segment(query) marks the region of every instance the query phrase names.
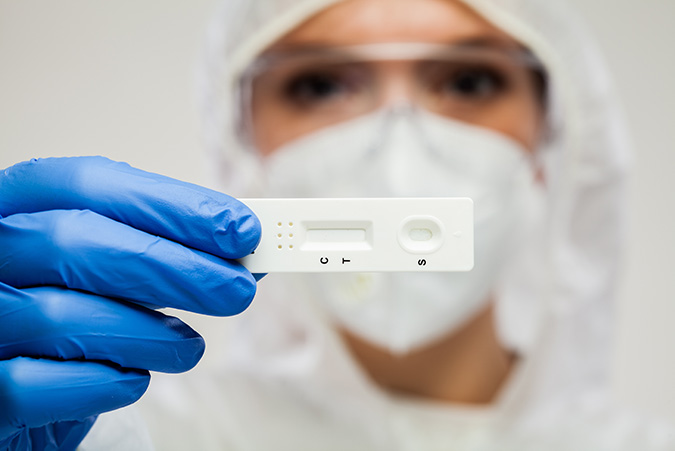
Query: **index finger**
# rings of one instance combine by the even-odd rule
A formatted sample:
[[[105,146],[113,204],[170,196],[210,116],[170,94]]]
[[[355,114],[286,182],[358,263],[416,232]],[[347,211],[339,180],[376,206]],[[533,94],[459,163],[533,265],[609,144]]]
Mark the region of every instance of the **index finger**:
[[[125,163],[116,162],[103,157],[74,157],[37,159],[17,164],[0,172],[0,217],[20,213],[29,213],[59,209],[90,210],[148,233],[179,242],[187,246],[224,258],[236,259],[250,254],[259,243],[261,227],[258,219],[248,207],[230,196],[192,184],[137,169]]]

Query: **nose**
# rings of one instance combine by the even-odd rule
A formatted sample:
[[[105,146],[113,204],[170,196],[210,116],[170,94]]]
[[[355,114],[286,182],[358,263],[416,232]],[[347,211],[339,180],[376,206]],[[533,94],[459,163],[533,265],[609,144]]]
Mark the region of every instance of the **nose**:
[[[425,172],[424,167],[419,165],[424,161],[423,154],[428,152],[427,142],[418,124],[416,116],[417,112],[415,107],[407,102],[405,98],[399,97],[397,103],[393,103],[387,107],[383,121],[382,132],[379,137],[379,154],[381,158],[377,167],[380,188],[390,196],[406,197],[424,191],[425,182],[424,178]]]
[[[378,86],[378,108],[385,108],[393,107],[404,104],[410,105],[415,103],[414,98],[415,88],[414,84],[413,69],[409,61],[388,61],[379,63],[376,74]]]

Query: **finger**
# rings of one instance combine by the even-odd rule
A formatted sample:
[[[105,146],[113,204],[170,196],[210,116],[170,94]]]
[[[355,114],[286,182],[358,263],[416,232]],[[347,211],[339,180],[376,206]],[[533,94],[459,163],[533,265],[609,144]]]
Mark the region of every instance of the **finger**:
[[[102,157],[77,157],[39,159],[17,164],[0,172],[0,216],[58,209],[78,210],[90,210],[136,228],[224,258],[241,258],[251,253],[259,243],[261,227],[258,220],[248,207],[230,196],[195,185],[136,169],[124,163],[115,162]]]
[[[27,427],[32,428],[59,421],[82,420],[90,416],[117,409],[133,403],[141,397],[148,387],[150,376],[144,371],[121,369],[96,362],[74,361],[58,361],[21,357],[0,362],[0,437],[11,435],[17,429]]]
[[[97,418],[96,416],[92,416],[80,421],[63,421],[56,423],[51,423],[38,428],[32,428],[22,432],[30,438],[25,439],[29,446],[13,446],[14,443],[10,444],[9,449],[22,449],[45,450],[75,450],[86,436],[93,426]]]
[[[56,210],[29,214],[16,214],[0,220],[0,281],[15,287],[25,287],[41,285],[57,285],[157,306],[170,307],[217,316],[224,316],[240,313],[249,305],[255,293],[256,283],[252,275],[239,263],[222,259],[143,232],[89,211],[73,211]]]
[[[109,361],[124,367],[174,373],[186,371],[194,367],[203,355],[205,346],[202,337],[178,319],[126,302],[103,298],[89,294],[55,287],[43,287],[19,290],[0,284],[0,361],[20,356],[41,357],[65,360],[83,359]]]

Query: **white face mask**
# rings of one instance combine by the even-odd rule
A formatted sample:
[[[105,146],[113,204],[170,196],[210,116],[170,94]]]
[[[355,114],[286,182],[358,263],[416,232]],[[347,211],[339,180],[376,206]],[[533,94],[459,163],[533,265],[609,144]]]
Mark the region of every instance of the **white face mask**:
[[[508,257],[527,234],[536,217],[533,205],[538,205],[539,190],[534,183],[533,166],[526,151],[514,141],[496,132],[443,118],[423,111],[407,108],[381,111],[322,130],[277,149],[266,161],[267,195],[277,197],[467,197],[473,198],[475,215],[475,268],[468,273],[341,273],[300,275],[306,280],[310,295],[320,301],[338,324],[361,338],[395,353],[404,353],[423,346],[454,331],[486,305],[500,269]]]

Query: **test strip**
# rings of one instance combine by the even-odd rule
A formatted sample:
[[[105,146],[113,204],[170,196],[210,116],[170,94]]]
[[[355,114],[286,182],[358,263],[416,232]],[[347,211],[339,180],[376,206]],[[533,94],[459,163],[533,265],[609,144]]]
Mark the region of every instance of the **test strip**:
[[[262,237],[256,251],[239,261],[253,273],[287,272],[316,272],[469,271],[473,266],[473,202],[467,198],[347,198],[271,199],[241,199],[261,221]]]

